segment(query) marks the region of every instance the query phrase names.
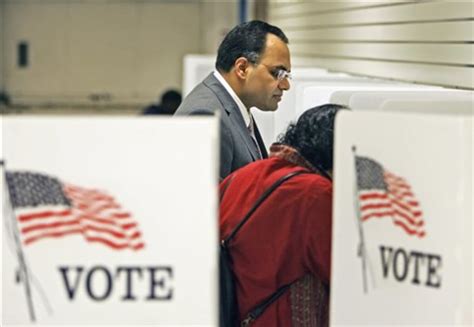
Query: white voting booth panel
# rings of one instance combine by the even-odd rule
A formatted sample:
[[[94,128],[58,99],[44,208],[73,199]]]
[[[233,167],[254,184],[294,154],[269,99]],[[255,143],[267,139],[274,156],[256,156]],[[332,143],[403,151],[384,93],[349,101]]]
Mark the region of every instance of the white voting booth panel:
[[[474,101],[466,101],[455,99],[448,101],[433,101],[429,98],[424,100],[387,100],[382,103],[380,107],[380,112],[391,112],[396,111],[409,113],[426,114],[434,114],[457,115],[474,115]]]
[[[311,70],[309,68],[307,72],[302,78],[295,78],[291,83],[291,89],[287,92],[282,101],[278,110],[275,114],[275,122],[274,139],[276,139],[279,135],[285,131],[289,123],[294,121],[305,111],[311,107],[327,103],[330,101],[331,94],[342,88],[361,89],[376,87],[394,87],[394,85],[406,88],[413,86],[395,83],[388,81],[351,76],[346,74],[336,73],[332,73],[324,71],[316,71],[310,74]],[[305,73],[305,69],[301,68],[301,71]]]
[[[362,112],[341,112],[336,121],[333,232],[330,320],[332,326],[359,325],[439,325],[472,324],[472,196],[472,116],[423,115],[415,114]]]
[[[184,57],[183,64],[184,65],[183,72],[183,96],[188,95],[194,87],[200,83],[206,76],[214,70],[216,57],[215,55],[203,55],[189,54]]]
[[[4,117],[2,126],[3,146],[2,156],[8,176],[8,192],[1,192],[5,201],[2,216],[2,326],[30,325],[34,314],[36,325],[44,326],[101,325],[194,325],[217,326],[217,237],[218,119],[214,117],[178,118],[73,118]],[[19,273],[19,249],[23,253],[29,275],[27,280]],[[21,246],[14,240],[14,234],[20,238]],[[32,295],[26,297],[27,284]],[[16,203],[14,212],[11,203]]]
[[[358,93],[357,92],[373,90],[409,90],[421,87],[414,84],[406,84],[380,80],[366,79],[351,79],[325,83],[317,86],[306,86],[299,91],[300,95],[302,95],[297,98],[301,100],[296,103],[296,112],[298,118],[303,112],[312,107],[328,103],[336,103],[346,105],[348,104],[344,102],[344,97],[345,93],[340,92]],[[337,97],[338,94],[344,95],[341,98]]]
[[[407,102],[414,101],[425,101],[436,102],[441,101],[474,102],[474,94],[470,91],[465,91],[442,88],[431,89],[429,88],[424,89],[418,88],[419,89],[403,90],[369,90],[353,92],[349,99],[348,103],[349,107],[355,110],[379,110],[385,102],[391,100],[395,101],[399,100],[403,100]]]
[[[425,85],[421,85],[411,84],[411,86],[409,85],[405,88],[386,90],[347,90],[334,92],[331,97],[330,101],[333,103],[337,103],[343,105],[349,106],[352,97],[356,94],[364,94],[375,93],[375,97],[371,100],[379,104],[384,100],[383,94],[395,94],[398,92],[410,91],[412,93],[431,91],[431,90],[443,92],[444,91],[448,91],[449,89],[438,87]]]

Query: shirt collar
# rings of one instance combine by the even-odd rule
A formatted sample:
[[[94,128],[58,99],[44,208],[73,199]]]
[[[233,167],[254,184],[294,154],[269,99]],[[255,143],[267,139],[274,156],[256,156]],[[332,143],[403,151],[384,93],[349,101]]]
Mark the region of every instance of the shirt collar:
[[[245,123],[248,129],[250,127],[251,119],[249,111],[231,87],[220,73],[216,70],[213,73],[214,75],[218,80],[224,87],[233,99],[237,105],[241,113]]]

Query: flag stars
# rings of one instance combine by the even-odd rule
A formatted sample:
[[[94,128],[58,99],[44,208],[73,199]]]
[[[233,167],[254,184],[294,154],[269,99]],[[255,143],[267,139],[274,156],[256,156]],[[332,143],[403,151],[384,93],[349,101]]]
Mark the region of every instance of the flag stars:
[[[358,185],[359,189],[379,189],[387,191],[387,186],[384,180],[383,175],[383,167],[381,166],[373,160],[365,157],[357,157],[356,163],[357,177]]]
[[[7,172],[6,175],[9,193],[13,208],[22,207],[36,207],[42,205],[64,205],[69,206],[72,204],[65,196],[62,190],[62,184],[55,178],[39,174],[35,174],[27,172]]]

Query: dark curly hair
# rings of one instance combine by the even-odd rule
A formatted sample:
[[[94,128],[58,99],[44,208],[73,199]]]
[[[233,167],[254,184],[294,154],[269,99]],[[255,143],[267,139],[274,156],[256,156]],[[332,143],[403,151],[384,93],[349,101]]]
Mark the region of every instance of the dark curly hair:
[[[333,153],[334,131],[334,123],[336,114],[340,110],[349,108],[341,105],[333,104],[326,104],[309,109],[302,114],[296,123],[291,123],[284,134],[279,137],[279,142],[294,148],[308,161],[319,170],[328,171],[333,169]]]
[[[237,59],[240,57],[245,57],[252,63],[257,64],[261,55],[265,49],[267,33],[273,34],[287,44],[288,40],[284,33],[277,27],[262,21],[255,20],[237,25],[226,35],[219,47],[215,66],[219,70],[225,72],[229,72]]]

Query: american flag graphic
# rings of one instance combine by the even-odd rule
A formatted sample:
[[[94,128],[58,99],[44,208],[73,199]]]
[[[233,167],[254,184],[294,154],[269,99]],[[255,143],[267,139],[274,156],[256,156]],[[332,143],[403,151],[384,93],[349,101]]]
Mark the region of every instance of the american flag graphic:
[[[140,250],[145,246],[136,221],[129,213],[125,211],[113,197],[100,190],[81,187],[63,183],[56,178],[42,174],[29,172],[6,172],[6,178],[11,204],[18,221],[22,241],[25,246],[47,238],[58,238],[69,235],[81,234],[87,242],[101,243],[115,250],[129,249]]]
[[[366,157],[356,156],[356,167],[358,192],[360,208],[361,220],[365,221],[371,218],[380,218],[391,217],[395,225],[400,227],[408,234],[421,238],[425,236],[424,223],[420,206],[407,181],[400,177],[384,169],[382,165],[374,160]]]

